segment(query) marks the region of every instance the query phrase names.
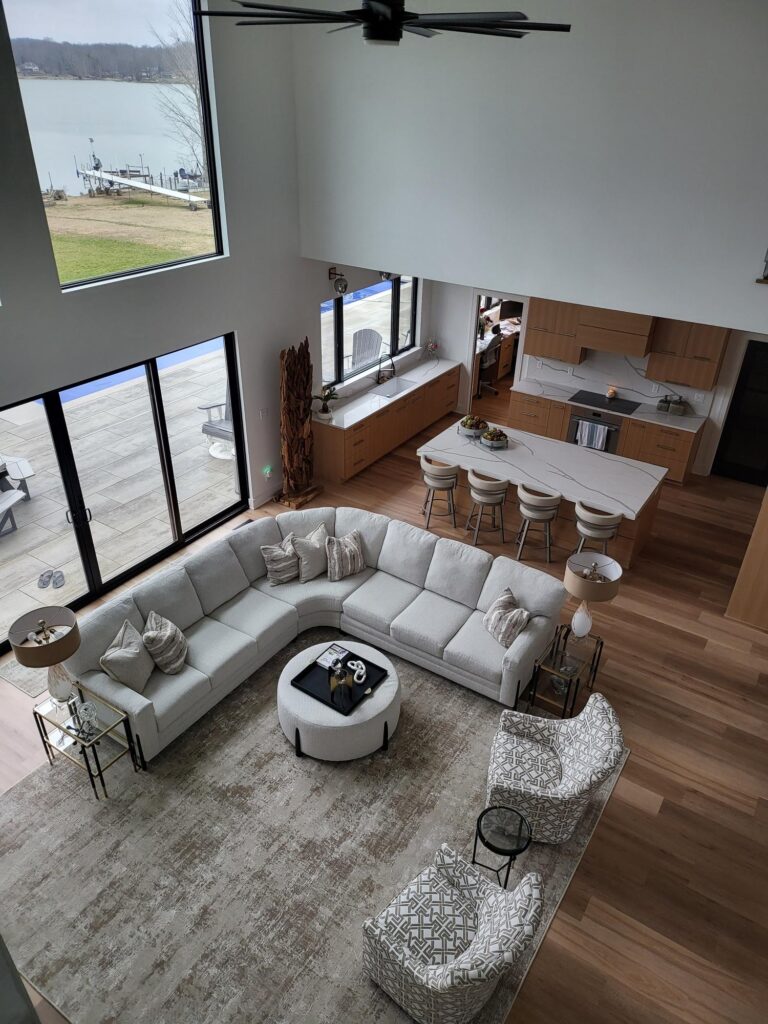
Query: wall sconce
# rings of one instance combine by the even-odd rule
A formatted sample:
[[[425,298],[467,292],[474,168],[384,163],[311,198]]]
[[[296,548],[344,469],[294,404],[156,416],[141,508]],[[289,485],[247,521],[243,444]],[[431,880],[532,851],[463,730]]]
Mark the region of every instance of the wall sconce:
[[[329,268],[329,280],[333,281],[333,286],[336,293],[343,296],[348,290],[348,282],[345,276],[334,266]]]

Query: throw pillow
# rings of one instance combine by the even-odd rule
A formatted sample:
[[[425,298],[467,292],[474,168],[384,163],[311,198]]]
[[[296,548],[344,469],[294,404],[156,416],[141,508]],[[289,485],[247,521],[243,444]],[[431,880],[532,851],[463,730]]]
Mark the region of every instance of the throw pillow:
[[[506,588],[503,592],[493,603],[485,614],[483,620],[483,625],[493,638],[502,645],[506,647],[510,646],[527,625],[531,617],[528,611],[520,607],[516,598],[510,589]]]
[[[161,616],[156,611],[150,611],[144,630],[143,641],[146,648],[157,667],[166,674],[178,674],[182,669],[186,658],[188,643],[182,631],[171,621]]]
[[[142,693],[151,674],[155,667],[155,663],[145,647],[141,635],[132,623],[126,619],[116,636],[100,659],[100,666],[110,678],[129,687],[136,692]]]
[[[361,534],[357,529],[342,537],[328,537],[326,541],[326,548],[328,567],[328,580],[337,581],[360,572],[365,568]]]
[[[276,586],[291,581],[299,576],[299,560],[294,547],[294,533],[290,532],[280,544],[259,546],[266,565],[267,576],[272,586]]]
[[[328,538],[326,524],[322,523],[304,538],[294,537],[293,545],[299,561],[299,578],[302,583],[306,582],[324,573],[327,567],[326,542]]]

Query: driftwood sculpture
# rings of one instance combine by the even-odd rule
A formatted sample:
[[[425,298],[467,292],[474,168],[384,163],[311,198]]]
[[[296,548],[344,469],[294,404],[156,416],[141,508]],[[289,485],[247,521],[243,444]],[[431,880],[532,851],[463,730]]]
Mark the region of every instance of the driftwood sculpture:
[[[312,487],[313,467],[312,402],[312,370],[308,338],[297,347],[292,346],[280,352],[281,454],[283,478],[283,490],[279,500],[290,507],[299,507],[311,499],[320,489]]]

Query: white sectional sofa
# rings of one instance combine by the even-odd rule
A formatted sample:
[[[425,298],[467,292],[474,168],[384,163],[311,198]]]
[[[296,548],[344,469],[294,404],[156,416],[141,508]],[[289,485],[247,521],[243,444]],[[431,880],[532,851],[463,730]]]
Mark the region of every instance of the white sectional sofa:
[[[494,558],[486,552],[387,517],[345,506],[294,511],[257,520],[236,530],[181,563],[161,571],[126,595],[117,597],[86,616],[80,624],[81,647],[65,665],[93,693],[126,711],[148,761],[302,631],[313,626],[333,626],[513,708],[521,688],[529,680],[534,661],[551,638],[566,596],[563,586],[550,576],[505,556]],[[304,537],[323,522],[330,535],[342,536],[357,528],[362,536],[366,567],[362,572],[335,583],[322,576],[305,583],[294,581],[274,587],[268,580],[260,545],[279,543],[290,531]],[[154,670],[142,694],[112,680],[100,668],[98,661],[127,618],[141,631],[151,609],[170,619],[186,634],[189,647],[185,666],[177,676]],[[508,649],[498,644],[481,625],[485,611],[508,585],[523,606],[537,615]]]

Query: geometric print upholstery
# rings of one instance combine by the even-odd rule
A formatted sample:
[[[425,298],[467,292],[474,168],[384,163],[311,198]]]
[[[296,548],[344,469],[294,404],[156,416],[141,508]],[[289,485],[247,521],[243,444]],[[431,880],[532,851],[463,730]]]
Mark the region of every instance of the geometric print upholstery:
[[[487,806],[508,805],[522,812],[531,825],[532,837],[536,842],[559,843],[569,839],[586,807],[591,793],[617,766],[622,756],[624,746],[622,733],[614,710],[602,694],[593,693],[579,716],[564,720],[546,719],[511,711],[502,712],[499,729],[492,744],[487,786]]]
[[[462,1024],[474,1018],[489,998],[502,975],[515,963],[538,929],[542,911],[542,891],[540,875],[527,874],[513,892],[507,892],[483,876],[444,844],[436,853],[434,865],[422,871],[382,913],[363,924],[363,964],[368,975],[420,1024]]]

